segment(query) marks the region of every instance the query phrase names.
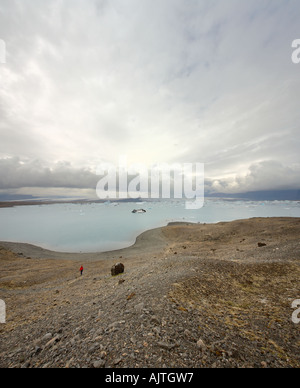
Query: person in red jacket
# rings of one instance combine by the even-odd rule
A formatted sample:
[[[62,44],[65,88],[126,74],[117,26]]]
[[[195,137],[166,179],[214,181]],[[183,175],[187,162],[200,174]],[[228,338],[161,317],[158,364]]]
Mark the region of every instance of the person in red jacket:
[[[80,269],[81,277],[83,273],[83,266],[81,266]]]

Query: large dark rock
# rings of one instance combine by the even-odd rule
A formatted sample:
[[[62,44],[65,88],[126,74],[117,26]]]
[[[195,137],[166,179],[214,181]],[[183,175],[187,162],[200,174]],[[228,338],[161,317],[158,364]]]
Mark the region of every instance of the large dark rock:
[[[114,276],[124,273],[125,268],[123,264],[121,263],[120,263],[113,265],[113,267],[111,268],[111,272],[112,276]]]
[[[259,242],[258,243],[258,247],[265,247],[267,244]]]

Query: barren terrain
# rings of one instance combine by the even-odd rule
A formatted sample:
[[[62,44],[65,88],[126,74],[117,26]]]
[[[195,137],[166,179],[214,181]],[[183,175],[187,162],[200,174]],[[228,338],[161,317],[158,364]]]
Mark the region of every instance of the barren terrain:
[[[6,302],[7,316],[6,324],[0,324],[0,367],[32,368],[45,367],[190,367],[300,367],[300,325],[292,322],[292,302],[300,297],[300,218],[257,218],[255,219],[216,224],[172,224],[167,227],[147,232],[139,237],[135,246],[124,250],[107,253],[83,254],[69,254],[53,252],[25,244],[0,243],[0,298]],[[111,265],[121,261],[125,266],[125,273],[113,278],[110,273]],[[81,278],[79,271],[81,264],[85,270]]]

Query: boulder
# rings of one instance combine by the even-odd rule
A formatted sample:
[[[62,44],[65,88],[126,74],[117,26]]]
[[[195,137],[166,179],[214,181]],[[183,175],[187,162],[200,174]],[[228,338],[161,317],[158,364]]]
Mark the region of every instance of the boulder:
[[[111,268],[111,272],[112,276],[116,276],[120,274],[124,273],[125,268],[123,264],[122,263],[118,263],[112,266],[114,267]]]
[[[265,247],[267,244],[259,242],[258,243],[258,247]]]

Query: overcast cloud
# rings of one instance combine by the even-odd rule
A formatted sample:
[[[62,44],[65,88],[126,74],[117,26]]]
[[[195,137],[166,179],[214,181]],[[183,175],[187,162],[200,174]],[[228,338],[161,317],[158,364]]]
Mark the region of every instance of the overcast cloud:
[[[53,192],[53,188],[64,188],[90,190],[90,194],[95,191],[97,165],[103,161],[117,163],[121,155],[127,155],[129,163],[205,162],[206,176],[210,189],[223,192],[300,188],[300,65],[292,62],[292,42],[300,37],[299,23],[300,5],[298,0],[49,0],[0,0],[0,38],[6,43],[6,64],[0,64],[0,189],[22,193]]]

